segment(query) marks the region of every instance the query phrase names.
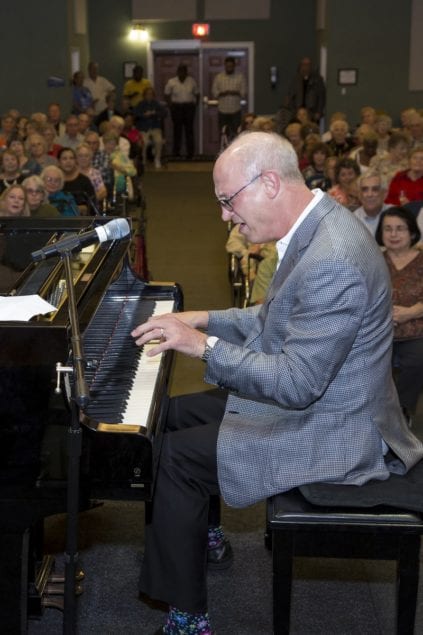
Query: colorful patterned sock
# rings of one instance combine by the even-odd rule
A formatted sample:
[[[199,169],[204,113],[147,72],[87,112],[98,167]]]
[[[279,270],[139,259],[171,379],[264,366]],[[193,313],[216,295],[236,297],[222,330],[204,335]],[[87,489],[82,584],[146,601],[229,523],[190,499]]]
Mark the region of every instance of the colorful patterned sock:
[[[166,635],[212,635],[212,633],[208,613],[200,614],[194,614],[178,610],[176,607],[170,607],[167,621],[163,629],[163,633]]]
[[[209,526],[208,529],[208,549],[213,549],[221,545],[224,539],[224,534],[223,529],[221,525],[215,527]]]

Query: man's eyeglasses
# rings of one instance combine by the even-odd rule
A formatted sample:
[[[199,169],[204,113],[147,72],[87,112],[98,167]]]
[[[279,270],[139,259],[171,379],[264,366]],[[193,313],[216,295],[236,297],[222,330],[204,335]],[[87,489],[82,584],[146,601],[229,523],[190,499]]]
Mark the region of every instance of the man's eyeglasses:
[[[234,208],[232,204],[233,199],[240,193],[260,177],[261,177],[261,173],[257,175],[246,184],[242,187],[239,190],[229,197],[225,197],[217,198],[218,204],[228,211],[233,212]]]

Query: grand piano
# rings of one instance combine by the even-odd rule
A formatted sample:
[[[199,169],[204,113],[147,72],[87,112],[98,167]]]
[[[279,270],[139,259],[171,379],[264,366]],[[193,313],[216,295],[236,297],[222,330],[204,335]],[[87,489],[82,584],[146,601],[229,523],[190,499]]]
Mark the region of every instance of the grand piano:
[[[41,219],[0,217],[0,296],[37,294],[58,308],[50,314],[35,317],[26,322],[16,321],[0,322],[0,557],[2,568],[0,576],[0,622],[3,632],[25,633],[28,615],[41,614],[47,565],[42,546],[42,527],[45,516],[66,511],[66,432],[70,426],[69,383],[57,369],[71,364],[66,286],[62,262],[57,256],[34,264],[30,253],[64,236],[110,221],[110,217]],[[139,278],[130,266],[128,255],[130,239],[106,242],[84,249],[73,258],[72,269],[78,316],[85,355],[85,375],[90,391],[89,403],[79,414],[84,439],[80,470],[80,509],[89,509],[91,499],[126,499],[150,501],[153,493],[157,451],[167,404],[167,385],[173,358],[169,352],[149,359],[134,343],[129,331],[151,315],[182,310],[182,292],[177,284],[148,282]]]

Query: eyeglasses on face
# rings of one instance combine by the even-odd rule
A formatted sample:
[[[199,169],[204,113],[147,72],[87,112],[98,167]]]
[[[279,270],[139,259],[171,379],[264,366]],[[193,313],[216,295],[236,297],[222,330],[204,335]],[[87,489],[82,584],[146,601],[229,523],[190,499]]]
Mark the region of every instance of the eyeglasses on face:
[[[218,204],[229,212],[233,212],[234,208],[232,203],[233,199],[237,196],[250,185],[254,182],[261,176],[261,172],[252,179],[246,184],[239,189],[239,190],[229,197],[218,197],[217,200]]]
[[[26,192],[29,194],[34,194],[32,195],[39,194],[44,194],[43,190],[38,189],[26,188]]]
[[[382,231],[386,233],[405,233],[409,231],[409,230],[408,226],[404,225],[397,226],[383,225],[382,227]]]

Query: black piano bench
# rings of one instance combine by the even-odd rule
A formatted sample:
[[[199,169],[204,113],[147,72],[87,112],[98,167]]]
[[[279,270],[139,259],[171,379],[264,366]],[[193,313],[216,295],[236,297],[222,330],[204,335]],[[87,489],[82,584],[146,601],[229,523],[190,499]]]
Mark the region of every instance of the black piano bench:
[[[372,481],[362,486],[351,486],[316,484],[304,486],[269,498],[267,504],[267,526],[266,545],[272,548],[273,568],[273,623],[275,635],[289,634],[290,614],[292,575],[294,557],[322,557],[385,560],[394,560],[397,564],[396,589],[397,612],[396,627],[398,635],[413,635],[419,578],[420,537],[423,531],[423,460],[405,476],[392,475],[387,481]]]

